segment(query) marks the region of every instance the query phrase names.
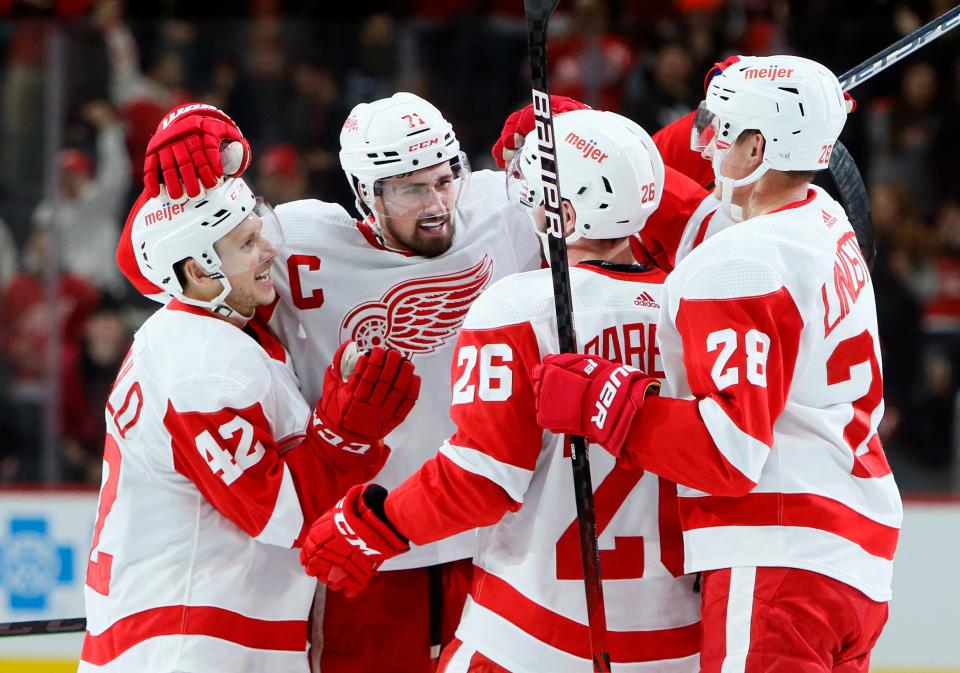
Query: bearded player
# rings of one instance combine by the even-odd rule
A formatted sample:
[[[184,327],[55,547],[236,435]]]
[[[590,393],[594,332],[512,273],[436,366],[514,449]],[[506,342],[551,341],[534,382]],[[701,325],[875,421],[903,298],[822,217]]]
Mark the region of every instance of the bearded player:
[[[354,108],[341,132],[341,164],[355,194],[359,219],[337,205],[309,199],[279,206],[276,211],[286,239],[271,270],[280,300],[258,316],[288,348],[306,400],[319,400],[324,388],[323,373],[315,363],[330,360],[343,340],[355,340],[360,348],[391,347],[415,362],[423,380],[419,400],[409,416],[386,440],[394,450],[376,479],[392,488],[416,470],[454,430],[447,410],[454,340],[471,303],[493,282],[505,275],[540,267],[539,246],[523,215],[507,202],[502,172],[471,171],[451,126],[434,106],[413,94],[403,93]],[[429,672],[440,643],[451,640],[468,588],[476,533],[470,531],[438,543],[419,547],[390,565],[364,593],[350,599],[342,593],[319,593],[314,612],[314,663],[324,671]],[[226,169],[242,170],[249,153],[236,128],[222,112],[197,107],[175,115],[150,146],[157,159],[148,161],[147,188],[175,197],[200,196]],[[126,234],[117,255],[123,270],[145,295],[163,294],[141,275]]]
[[[385,558],[401,558],[409,543],[421,544],[482,525],[471,592],[453,645],[446,649],[439,669],[446,673],[526,673],[593,670],[583,589],[573,481],[561,434],[545,433],[536,425],[531,373],[545,355],[557,352],[555,311],[550,271],[544,269],[512,276],[493,285],[470,309],[455,351],[451,414],[458,428],[433,459],[390,493],[379,484],[359,485],[312,527],[301,557],[309,572],[336,589],[359,592]],[[656,341],[656,321],[664,272],[635,262],[631,240],[660,204],[665,168],[651,138],[636,124],[611,112],[580,110],[559,115],[555,122],[576,330],[587,359],[599,356],[652,371],[660,367]],[[618,468],[610,457],[600,454],[591,459],[611,660],[618,671],[673,673],[698,671],[699,630],[694,577],[682,575],[675,485],[649,472]],[[547,247],[537,136],[532,132],[510,168],[511,191],[522,203]],[[586,151],[584,138],[598,151]]]

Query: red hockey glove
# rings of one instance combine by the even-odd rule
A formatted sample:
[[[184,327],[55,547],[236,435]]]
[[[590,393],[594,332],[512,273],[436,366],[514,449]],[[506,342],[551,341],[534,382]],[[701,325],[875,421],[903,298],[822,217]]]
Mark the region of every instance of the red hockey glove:
[[[494,160],[499,168],[505,168],[507,161],[518,148],[515,136],[519,135],[522,139],[535,128],[535,117],[532,103],[512,113],[507,117],[498,139],[491,150]],[[584,109],[591,109],[587,104],[565,96],[551,95],[550,99],[552,112],[554,116],[573,110]]]
[[[307,573],[335,590],[343,590],[349,598],[365,588],[376,571],[383,562],[409,549],[408,542],[387,521],[383,506],[388,491],[376,484],[360,484],[352,487],[340,501],[312,524],[302,546],[300,560]]]
[[[332,426],[372,440],[384,437],[403,421],[418,399],[421,381],[415,371],[413,363],[395,349],[376,347],[358,357],[353,371],[345,382],[341,372],[341,359],[349,347],[350,342],[346,342],[339,349],[325,375],[323,396],[318,404],[318,412]]]
[[[403,421],[418,399],[421,380],[415,373],[413,364],[394,349],[375,348],[364,354],[357,355],[355,345],[349,341],[341,345],[325,373],[323,392],[308,430],[332,449],[326,454],[335,464],[348,468],[363,466],[377,461],[384,445],[382,439]]]
[[[193,198],[200,196],[205,190],[215,186],[225,173],[232,177],[241,175],[252,160],[250,147],[237,126],[228,115],[213,106],[201,104],[190,104],[174,109],[164,117],[147,147],[144,165],[144,184],[149,197],[160,196],[162,183],[170,199],[178,200],[186,196]],[[227,155],[226,167],[221,155],[222,148]]]
[[[537,421],[540,426],[558,434],[583,435],[590,443],[598,443],[615,456],[619,456],[634,418],[642,406],[646,395],[659,389],[659,380],[631,367],[593,356],[577,354],[546,355],[542,365],[536,366],[532,372],[537,412]]]

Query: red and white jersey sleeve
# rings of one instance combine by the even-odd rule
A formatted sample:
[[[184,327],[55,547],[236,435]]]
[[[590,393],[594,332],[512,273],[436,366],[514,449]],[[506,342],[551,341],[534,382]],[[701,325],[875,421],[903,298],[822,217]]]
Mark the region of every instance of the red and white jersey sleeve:
[[[892,562],[902,516],[899,494],[876,432],[883,409],[875,301],[869,273],[842,207],[817,187],[810,190],[806,199],[732,227],[701,244],[667,279],[659,337],[667,379],[660,397],[648,400],[627,446],[628,459],[681,483],[680,498],[688,572],[745,565],[797,567],[825,574],[857,588],[876,600],[889,599]]]
[[[280,451],[300,442],[310,413],[281,347],[272,358],[263,347],[237,327],[174,300],[147,320],[138,333],[108,401],[104,475],[85,589],[87,632],[79,670],[156,672],[206,670],[306,672],[307,620],[315,582],[302,573],[295,544],[305,524],[295,478]],[[328,476],[320,472],[299,475],[312,489],[327,489]],[[330,492],[326,503],[331,505],[339,493]]]
[[[681,259],[706,238],[728,227],[732,222],[721,213],[718,200],[686,176],[667,166],[665,176],[664,194],[657,210],[648,218],[639,234],[640,250],[635,250],[638,260],[648,258],[657,266],[667,272],[671,271]]]
[[[285,244],[274,265],[273,276],[281,299],[269,317],[269,326],[290,352],[306,401],[312,405],[321,397],[324,368],[341,342],[353,338],[362,349],[377,345],[394,347],[412,359],[422,380],[419,399],[407,418],[385,440],[393,450],[375,480],[390,490],[419,468],[455,430],[450,417],[450,371],[455,341],[471,304],[494,282],[508,275],[540,267],[539,242],[523,212],[508,202],[501,172],[476,171],[457,208],[453,246],[444,254],[430,259],[385,248],[367,223],[358,222],[338,205],[309,200],[284,204],[276,209],[285,234]],[[415,547],[411,552],[386,562],[384,570],[420,567],[471,557],[477,536],[471,531],[433,544]]]
[[[453,357],[451,414],[457,428],[436,457],[387,497],[387,514],[399,529],[417,541],[472,524],[494,524],[480,530],[473,586],[456,636],[505,668],[516,673],[543,671],[591,671],[571,465],[561,438],[537,428],[530,373],[544,354],[557,352],[555,313],[549,269],[514,275],[489,288],[471,307]],[[611,657],[618,671],[691,673],[698,670],[699,607],[691,576],[682,576],[682,549],[675,486],[652,473],[618,467],[606,451],[594,450],[591,456]],[[571,269],[573,307],[581,350],[656,372],[661,371],[656,323],[664,272],[618,272],[587,264]]]

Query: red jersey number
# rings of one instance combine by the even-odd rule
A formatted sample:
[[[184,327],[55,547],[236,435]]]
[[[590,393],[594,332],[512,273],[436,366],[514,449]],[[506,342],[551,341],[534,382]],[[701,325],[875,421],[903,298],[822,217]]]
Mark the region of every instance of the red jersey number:
[[[90,554],[88,560],[86,583],[95,591],[105,596],[109,595],[113,556],[99,549],[101,536],[104,524],[117,497],[122,457],[118,443],[109,431],[105,436],[104,459],[104,480],[100,495]],[[106,406],[109,413],[121,438],[125,438],[130,429],[139,421],[143,403],[143,394],[139,381],[133,381],[124,394],[121,384],[133,368],[133,360],[129,351],[121,366]],[[115,408],[114,403],[122,397],[120,404]]]
[[[892,473],[885,456],[879,436],[874,432],[871,437],[872,415],[882,401],[883,391],[882,373],[876,354],[873,339],[869,332],[865,330],[855,336],[841,341],[828,359],[826,364],[828,385],[835,385],[851,381],[854,377],[854,366],[869,364],[870,384],[866,393],[852,403],[854,416],[844,429],[844,439],[853,453],[852,475],[863,478],[879,478]]]
[[[122,458],[118,444],[111,434],[107,433],[105,443],[104,456],[105,479],[100,495],[90,555],[88,561],[86,583],[90,588],[104,596],[109,596],[109,585],[111,576],[113,556],[99,549],[101,533],[106,519],[116,499]]]
[[[683,557],[682,534],[679,519],[676,484],[658,477],[658,522],[661,564],[675,577],[683,575]],[[618,465],[607,476],[595,490],[594,499],[596,517],[597,535],[601,535],[642,477],[643,471],[626,469]],[[602,577],[608,580],[638,579],[643,577],[645,569],[644,540],[643,536],[617,535],[613,549],[600,549]],[[578,520],[574,518],[556,544],[556,575],[559,580],[583,580]]]

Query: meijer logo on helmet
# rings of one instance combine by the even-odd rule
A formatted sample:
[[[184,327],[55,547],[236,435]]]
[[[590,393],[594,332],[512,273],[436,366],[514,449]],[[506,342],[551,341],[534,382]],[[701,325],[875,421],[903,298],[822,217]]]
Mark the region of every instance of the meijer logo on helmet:
[[[774,66],[767,68],[751,68],[744,71],[744,79],[765,79],[774,80],[778,79],[789,78],[793,76],[794,69]]]
[[[582,138],[575,133],[571,132],[564,139],[565,142],[572,146],[577,150],[582,152],[583,156],[588,159],[597,161],[597,163],[602,163],[609,155],[603,152],[591,141]]]
[[[145,216],[145,227],[163,220],[171,220],[173,216],[184,212],[185,208],[185,204],[169,204]]]

